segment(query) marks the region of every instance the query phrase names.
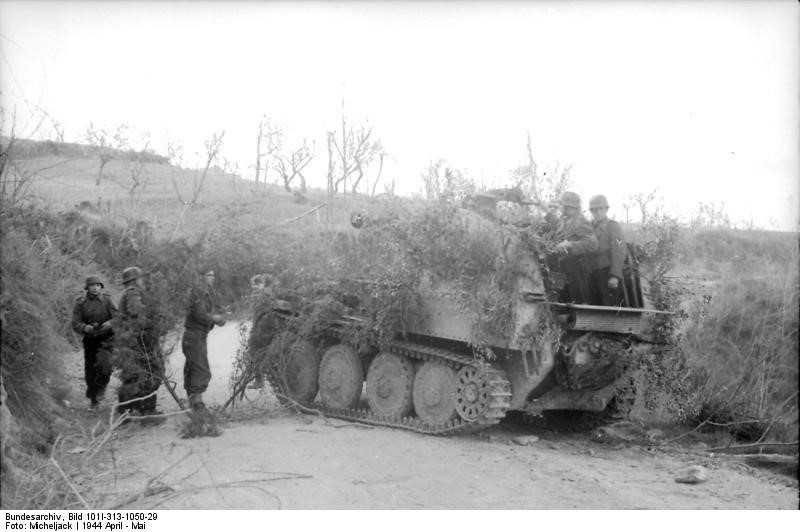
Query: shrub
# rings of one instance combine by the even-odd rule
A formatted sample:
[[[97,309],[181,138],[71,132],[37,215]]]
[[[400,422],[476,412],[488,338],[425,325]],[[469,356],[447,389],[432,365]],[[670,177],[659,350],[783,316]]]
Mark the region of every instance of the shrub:
[[[680,344],[698,378],[698,421],[708,420],[717,423],[734,423],[735,432],[745,438],[760,437],[771,423],[773,436],[796,437],[797,427],[798,338],[798,273],[795,264],[781,268],[773,266],[771,274],[756,278],[733,275],[727,276],[710,302],[698,302],[690,312],[687,329]]]
[[[28,236],[12,227],[3,234],[0,264],[2,271],[2,295],[0,299],[0,315],[2,319],[2,354],[0,369],[7,392],[9,409],[16,418],[25,420],[24,426],[35,447],[40,447],[53,437],[51,427],[58,408],[50,392],[61,385],[59,376],[64,375],[60,354],[70,349],[59,326],[59,316],[67,294],[53,290],[60,266],[47,260]]]

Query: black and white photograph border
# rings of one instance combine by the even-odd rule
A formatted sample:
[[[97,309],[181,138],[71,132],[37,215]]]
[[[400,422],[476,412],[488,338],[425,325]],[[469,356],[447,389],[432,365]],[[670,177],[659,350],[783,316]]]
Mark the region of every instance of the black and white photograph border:
[[[1,0],[0,5],[0,179],[2,356],[0,360],[1,504],[8,525],[14,511],[157,511],[169,516],[147,526],[167,528],[174,510],[613,510],[536,516],[537,525],[652,527],[652,516],[619,510],[781,510],[798,508],[798,270],[800,15],[797,2],[488,2],[122,2]],[[518,514],[450,513],[455,526],[522,525]],[[258,522],[256,513],[186,513],[198,528]],[[697,512],[661,514],[664,523],[698,524]],[[725,526],[743,528],[754,520],[720,512]],[[386,517],[358,513],[359,526],[381,526]],[[397,522],[419,525],[426,514],[401,512]],[[327,517],[305,512],[303,518],[326,527]]]

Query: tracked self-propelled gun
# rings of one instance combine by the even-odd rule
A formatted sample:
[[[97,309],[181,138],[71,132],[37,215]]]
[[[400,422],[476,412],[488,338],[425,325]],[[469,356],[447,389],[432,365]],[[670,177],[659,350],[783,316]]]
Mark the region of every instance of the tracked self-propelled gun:
[[[298,334],[292,325],[301,317],[300,304],[290,298],[274,298],[254,315],[250,349],[267,357],[260,367],[278,398],[342,419],[439,435],[478,430],[498,423],[510,410],[537,415],[550,410],[616,411],[624,414],[634,390],[636,356],[653,347],[648,332],[649,318],[660,313],[643,307],[637,268],[631,256],[626,264],[627,308],[572,304],[555,301],[548,285],[552,282],[543,256],[524,243],[518,229],[497,224],[497,254],[517,261],[504,336],[484,338],[479,347],[474,340],[475,323],[482,317],[463,305],[446,279],[423,279],[417,291],[422,305],[417,317],[381,345],[353,341],[352,331],[372,326],[361,312],[357,295],[347,299],[347,310],[325,321],[325,332],[312,341]],[[487,219],[471,212],[476,224],[493,223]],[[356,228],[364,224],[366,218],[356,216],[351,220]]]

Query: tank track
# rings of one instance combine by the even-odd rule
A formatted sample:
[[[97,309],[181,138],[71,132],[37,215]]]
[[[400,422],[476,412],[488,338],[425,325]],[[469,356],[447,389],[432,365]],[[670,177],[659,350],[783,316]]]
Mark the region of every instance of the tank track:
[[[476,421],[467,421],[458,417],[446,423],[437,425],[427,423],[412,416],[394,418],[376,415],[367,408],[343,409],[332,409],[318,402],[302,405],[318,410],[327,416],[372,425],[399,428],[430,435],[448,435],[474,432],[498,423],[503,418],[510,407],[511,387],[503,372],[490,367],[486,364],[472,358],[455,354],[447,350],[406,342],[396,341],[387,346],[389,352],[423,362],[434,360],[441,362],[457,370],[467,366],[473,366],[487,374],[491,386],[488,410]]]

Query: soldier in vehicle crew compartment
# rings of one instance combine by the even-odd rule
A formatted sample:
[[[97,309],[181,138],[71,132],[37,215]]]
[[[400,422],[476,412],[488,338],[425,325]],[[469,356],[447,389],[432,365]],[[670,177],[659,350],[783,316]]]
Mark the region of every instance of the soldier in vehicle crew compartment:
[[[162,414],[156,408],[157,399],[155,395],[147,397],[158,389],[162,380],[163,366],[151,297],[145,289],[142,269],[136,267],[128,267],[123,271],[122,278],[125,289],[119,303],[120,323],[118,338],[118,362],[121,367],[121,385],[118,391],[119,403],[128,403],[119,406],[120,412],[138,410],[141,415],[157,415]],[[164,419],[152,419],[158,424]]]
[[[592,305],[621,306],[623,299],[622,289],[623,275],[623,266],[626,255],[626,246],[621,227],[617,222],[608,218],[607,213],[609,206],[606,198],[602,195],[596,195],[590,201],[590,211],[593,219],[592,223],[598,242],[598,250],[594,253],[591,276]]]
[[[224,315],[215,312],[217,305],[214,289],[215,273],[213,269],[208,268],[201,271],[202,275],[201,283],[193,288],[189,297],[189,305],[184,325],[185,329],[182,339],[182,350],[186,359],[183,372],[184,378],[184,388],[188,396],[190,407],[195,411],[205,411],[202,395],[206,390],[211,378],[211,374],[207,352],[207,335],[214,325],[221,326],[225,324]]]
[[[74,306],[71,325],[74,331],[82,335],[82,340],[84,351],[84,372],[86,384],[86,396],[90,402],[90,408],[95,408],[102,397],[109,382],[112,370],[113,335],[112,320],[117,310],[113,303],[109,294],[100,292],[105,287],[99,276],[88,276],[85,281],[86,294],[77,299]]]
[[[558,269],[566,278],[566,284],[559,295],[559,301],[564,302],[581,304],[589,302],[591,293],[589,279],[591,269],[590,262],[592,255],[598,248],[598,242],[591,225],[584,217],[581,211],[581,201],[578,194],[567,191],[562,194],[559,202],[562,212],[560,219],[556,219],[555,213],[549,211],[545,217],[546,224],[550,226],[552,236],[558,242],[554,249]]]

